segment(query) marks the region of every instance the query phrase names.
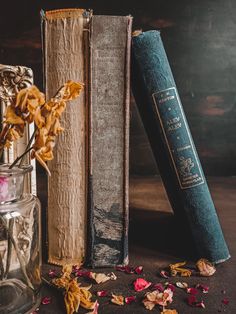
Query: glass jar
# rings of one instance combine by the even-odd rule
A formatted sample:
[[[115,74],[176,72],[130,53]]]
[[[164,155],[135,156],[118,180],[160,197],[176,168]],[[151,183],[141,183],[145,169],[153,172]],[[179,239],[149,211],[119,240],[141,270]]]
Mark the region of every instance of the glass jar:
[[[17,314],[30,313],[33,309],[37,307],[40,301],[41,271],[41,229],[40,214],[41,208],[38,198],[30,194],[23,194],[24,176],[32,170],[32,166],[24,166],[21,168],[15,167],[11,170],[7,164],[1,164],[0,167],[0,314]]]

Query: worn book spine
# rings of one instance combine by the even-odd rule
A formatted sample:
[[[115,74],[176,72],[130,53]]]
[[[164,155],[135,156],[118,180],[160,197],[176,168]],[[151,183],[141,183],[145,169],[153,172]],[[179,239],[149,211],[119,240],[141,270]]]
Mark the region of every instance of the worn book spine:
[[[0,65],[0,89],[1,119],[1,123],[4,118],[4,114],[6,107],[12,103],[16,100],[16,96],[19,91],[24,88],[30,87],[33,83],[33,73],[31,69],[23,66],[18,66]],[[3,157],[3,162],[7,163],[11,163],[24,152],[27,146],[29,140],[34,131],[34,125],[32,124],[27,126],[26,124],[23,137],[18,140],[12,144],[11,148],[4,150]],[[30,160],[30,157],[28,153],[25,161],[33,166],[33,171],[26,176],[24,184],[24,193],[30,193],[36,195],[36,169],[35,160]]]
[[[65,129],[63,133],[59,136],[54,151],[54,159],[48,164],[52,176],[48,178],[48,259],[50,263],[61,265],[68,264],[78,264],[84,259],[86,242],[86,223],[87,219],[86,202],[86,115],[87,110],[85,93],[83,92],[79,98],[68,103],[65,111],[62,116],[61,124]],[[86,82],[85,45],[88,45],[84,41],[86,37],[89,17],[89,13],[84,10],[78,9],[66,9],[49,11],[42,14],[43,47],[44,51],[44,70],[46,97],[48,99],[54,95],[60,86],[68,80],[72,80],[82,82]]]
[[[149,31],[147,32],[135,32],[132,41],[132,85],[135,99],[140,111],[142,119],[150,141],[151,146],[171,204],[176,215],[183,218],[182,222],[187,222],[192,237],[194,241],[197,255],[206,258],[215,263],[219,263],[227,260],[230,256],[222,231],[218,218],[196,150],[188,125],[163,45],[159,31]]]
[[[128,264],[128,193],[129,143],[129,126],[130,76],[130,51],[132,18],[128,16],[92,16],[90,30],[90,83],[89,92],[90,96],[89,115],[89,173],[88,208],[89,217],[87,263],[93,267],[112,266],[118,264]]]

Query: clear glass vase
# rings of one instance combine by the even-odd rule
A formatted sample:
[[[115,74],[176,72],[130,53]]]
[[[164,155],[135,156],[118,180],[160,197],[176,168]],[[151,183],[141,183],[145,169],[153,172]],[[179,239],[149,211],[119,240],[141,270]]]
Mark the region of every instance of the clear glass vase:
[[[25,166],[21,168],[15,167],[9,170],[9,165],[4,164],[0,164],[0,314],[18,314],[29,313],[36,307],[40,301],[41,271],[41,231],[40,214],[41,208],[38,198],[30,194],[23,194],[24,176],[33,169],[31,166]]]

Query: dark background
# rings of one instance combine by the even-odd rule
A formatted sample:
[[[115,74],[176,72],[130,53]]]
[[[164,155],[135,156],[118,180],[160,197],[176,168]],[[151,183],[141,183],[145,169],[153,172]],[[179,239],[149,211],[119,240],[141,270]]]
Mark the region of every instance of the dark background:
[[[143,30],[160,29],[167,53],[196,145],[206,174],[220,176],[236,175],[236,134],[235,130],[236,118],[236,0],[178,0],[147,0],[138,2],[133,0],[119,1],[73,1],[69,0],[59,1],[22,1],[1,1],[0,10],[0,64],[25,65],[33,68],[35,79],[35,84],[42,88],[42,58],[40,32],[40,20],[39,13],[41,8],[46,10],[58,8],[73,7],[92,8],[95,14],[125,15],[130,14],[134,17],[134,28],[142,28]],[[130,169],[132,175],[151,175],[157,172],[149,144],[134,102],[132,101]]]

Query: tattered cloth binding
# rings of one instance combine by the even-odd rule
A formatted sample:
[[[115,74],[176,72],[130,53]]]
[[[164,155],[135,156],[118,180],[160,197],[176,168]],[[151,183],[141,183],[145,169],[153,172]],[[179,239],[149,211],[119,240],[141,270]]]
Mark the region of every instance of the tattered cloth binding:
[[[161,39],[159,31],[149,31],[147,32],[135,32],[132,41],[132,86],[136,102],[139,108],[142,119],[161,175],[172,207],[176,215],[181,218],[179,228],[181,229],[187,226],[189,230],[187,237],[192,237],[195,245],[195,253],[200,257],[206,258],[215,263],[219,263],[226,260],[230,257],[216,212],[200,162],[193,141],[168,61]]]
[[[48,253],[49,263],[61,265],[68,264],[80,264],[85,255],[87,210],[86,197],[87,190],[86,185],[86,170],[87,166],[86,147],[86,126],[87,107],[85,93],[83,91],[79,98],[68,103],[65,111],[62,116],[61,123],[65,130],[58,138],[54,152],[54,159],[47,164],[52,175],[48,179]],[[86,37],[89,17],[90,13],[80,9],[67,9],[63,10],[58,10],[42,12],[44,61],[44,70],[45,90],[47,99],[53,97],[57,91],[66,81],[71,80],[81,82],[86,82],[87,65],[85,60],[86,54]]]
[[[129,71],[131,28],[131,17],[103,16],[92,16],[91,12],[78,9],[67,9],[61,10],[49,11],[42,15],[43,27],[45,84],[47,98],[52,97],[59,86],[69,79],[85,82],[85,92],[80,98],[67,106],[62,123],[66,130],[60,137],[55,148],[55,158],[49,165],[52,175],[49,179],[48,194],[48,228],[49,262],[57,264],[78,263],[84,258],[89,266],[108,266],[127,263],[128,203],[128,157],[129,135]]]
[[[130,78],[130,51],[132,18],[128,16],[95,16],[91,18],[90,33],[90,64],[89,111],[89,190],[88,212],[89,218],[87,263],[93,267],[108,266],[128,263],[128,186],[129,152]]]
[[[0,115],[2,124],[4,117],[5,108],[16,100],[16,96],[19,91],[24,88],[29,87],[33,84],[33,73],[31,69],[23,66],[16,66],[4,65],[0,64],[0,95],[1,113]],[[23,137],[14,142],[9,149],[4,149],[3,158],[2,162],[11,164],[18,157],[24,152],[26,148],[30,138],[34,131],[34,125],[32,124],[30,125],[26,125]],[[24,193],[30,193],[36,195],[36,171],[35,160],[30,160],[30,154],[26,154],[25,161],[33,166],[33,171],[26,176],[24,184]]]

